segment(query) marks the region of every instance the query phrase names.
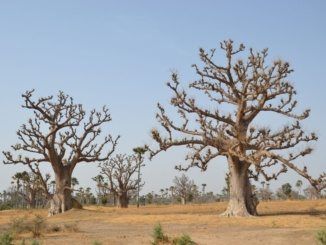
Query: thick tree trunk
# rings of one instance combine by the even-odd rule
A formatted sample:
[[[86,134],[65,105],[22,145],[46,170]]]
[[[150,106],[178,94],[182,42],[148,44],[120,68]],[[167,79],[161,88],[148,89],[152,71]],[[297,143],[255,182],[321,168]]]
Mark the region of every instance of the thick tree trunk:
[[[29,194],[29,208],[35,208],[36,206],[36,197],[35,193],[31,191]]]
[[[186,205],[186,198],[185,197],[181,197],[181,203],[182,205]]]
[[[221,215],[230,217],[231,216],[253,216],[257,215],[256,207],[258,203],[257,199],[254,197],[248,175],[248,168],[249,166],[236,160],[232,159],[228,159],[229,164],[230,178],[230,197],[228,206],[226,211]]]
[[[118,206],[117,196],[114,192],[113,197],[113,202],[114,206]]]
[[[118,207],[123,208],[128,208],[129,200],[127,193],[128,192],[124,192],[120,194],[119,193],[118,200]]]
[[[57,174],[56,175],[55,179],[56,183],[56,191],[51,201],[50,202],[50,207],[49,214],[50,216],[65,212],[65,211],[70,210],[73,206],[71,191],[71,176],[70,171],[64,170]]]

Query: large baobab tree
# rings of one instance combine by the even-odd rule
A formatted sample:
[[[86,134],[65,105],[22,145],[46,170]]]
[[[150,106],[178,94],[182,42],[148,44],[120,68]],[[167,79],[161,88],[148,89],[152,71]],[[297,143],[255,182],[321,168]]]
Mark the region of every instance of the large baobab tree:
[[[129,196],[130,192],[137,190],[138,186],[142,187],[143,185],[140,178],[137,178],[136,174],[140,164],[142,164],[137,155],[132,155],[128,156],[124,154],[119,154],[107,161],[101,164],[100,163],[101,173],[102,174],[107,177],[108,181],[108,188],[114,195],[118,197],[118,206],[122,208],[127,208],[129,203]]]
[[[12,146],[13,151],[3,152],[5,157],[4,164],[23,164],[27,165],[31,168],[40,164],[49,163],[54,171],[56,187],[51,202],[50,215],[63,212],[72,208],[73,202],[71,192],[71,178],[73,171],[77,164],[82,163],[102,162],[108,160],[115,148],[119,137],[115,138],[109,135],[98,141],[101,134],[101,126],[111,121],[111,117],[107,108],[103,107],[101,111],[92,110],[88,117],[81,104],[75,104],[72,98],[62,92],[59,92],[56,99],[52,96],[42,97],[38,99],[33,99],[33,90],[23,94],[24,103],[22,107],[32,112],[32,118],[17,131],[19,143]]]
[[[179,78],[176,73],[172,73],[172,79],[167,84],[173,94],[170,103],[176,108],[180,121],[168,115],[163,106],[158,103],[157,119],[166,133],[163,134],[156,129],[152,129],[152,137],[159,145],[158,149],[151,148],[151,157],[174,146],[184,146],[189,149],[186,159],[190,165],[184,166],[178,165],[176,168],[186,170],[194,165],[206,171],[209,162],[221,156],[227,159],[230,175],[230,201],[224,216],[240,216],[257,215],[256,208],[257,204],[253,195],[249,178],[253,177],[257,180],[259,176],[263,176],[267,180],[276,179],[278,175],[292,169],[308,180],[315,188],[320,188],[325,175],[315,178],[308,174],[306,168],[300,168],[296,161],[313,151],[306,143],[317,140],[315,133],[305,133],[301,126],[300,122],[309,116],[309,110],[298,113],[296,109],[297,105],[295,98],[296,91],[288,77],[292,72],[289,63],[279,60],[267,64],[268,49],[257,52],[250,49],[247,59],[242,54],[245,49],[243,44],[236,47],[230,39],[221,43],[220,47],[225,56],[226,62],[216,63],[214,55],[217,49],[213,49],[207,52],[200,48],[199,54],[203,66],[193,65],[198,79],[190,83],[188,92],[181,88]],[[288,125],[278,128],[258,125],[260,119],[266,113],[275,113],[277,120],[288,119]],[[277,167],[274,173],[265,170],[272,166]],[[189,94],[189,91],[196,91],[196,98]]]

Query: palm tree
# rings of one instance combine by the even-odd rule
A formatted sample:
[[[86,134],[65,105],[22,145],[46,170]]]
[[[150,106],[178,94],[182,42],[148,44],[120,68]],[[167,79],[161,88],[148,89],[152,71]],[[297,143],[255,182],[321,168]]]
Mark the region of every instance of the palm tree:
[[[76,177],[72,177],[71,184],[73,190],[75,186],[79,185],[79,182],[77,178]]]
[[[204,195],[205,193],[206,183],[203,183],[202,186],[202,191]]]
[[[55,190],[56,184],[55,180],[52,180],[50,183],[51,188],[52,190],[52,194],[54,194]]]
[[[303,184],[304,183],[300,180],[299,179],[296,183],[296,185],[295,185],[298,189],[299,196],[301,193],[301,188]]]
[[[174,199],[174,193],[175,187],[174,186],[170,186],[169,189],[171,193],[171,202],[173,205]]]
[[[137,183],[138,181],[137,188],[137,208],[139,208],[140,202],[140,187],[141,177],[141,173],[140,171],[142,166],[144,166],[143,163],[144,159],[143,155],[145,154],[148,149],[146,145],[145,147],[137,147],[133,149],[134,152],[137,156],[138,167],[137,176],[138,174]]]

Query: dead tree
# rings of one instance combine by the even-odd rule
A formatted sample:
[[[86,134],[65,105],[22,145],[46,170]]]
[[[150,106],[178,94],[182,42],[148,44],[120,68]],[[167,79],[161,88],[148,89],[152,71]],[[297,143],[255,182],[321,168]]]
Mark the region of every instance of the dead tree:
[[[114,139],[111,135],[106,136],[101,143],[96,142],[101,134],[101,126],[111,121],[111,117],[107,108],[103,107],[101,111],[92,110],[88,118],[81,104],[75,104],[72,98],[60,91],[55,100],[53,96],[44,97],[33,100],[33,90],[23,94],[24,103],[22,107],[33,112],[33,116],[25,125],[24,123],[17,132],[19,143],[12,146],[14,153],[10,151],[4,152],[5,159],[4,164],[24,164],[34,168],[40,164],[47,163],[51,164],[53,170],[55,175],[56,189],[51,201],[51,206],[49,214],[52,215],[63,212],[72,208],[73,202],[71,192],[71,177],[74,169],[78,163],[83,163],[102,162],[107,160],[114,150],[117,144],[118,137]],[[107,145],[109,149],[105,149]]]
[[[137,178],[136,174],[140,164],[142,163],[138,161],[138,156],[134,155],[128,156],[124,154],[119,154],[107,161],[101,164],[100,163],[101,173],[102,174],[107,177],[108,181],[108,187],[113,194],[118,197],[118,206],[122,208],[127,208],[129,203],[129,196],[130,192],[137,190],[139,184],[141,188],[143,185],[140,178]]]
[[[152,129],[152,138],[160,145],[158,149],[151,149],[151,157],[174,146],[183,146],[189,149],[186,159],[190,165],[183,167],[179,165],[177,169],[186,170],[194,166],[198,167],[205,171],[210,161],[221,156],[227,159],[230,175],[230,199],[228,207],[224,215],[229,216],[245,216],[257,214],[256,208],[257,204],[254,200],[249,177],[257,178],[261,175],[267,180],[276,179],[280,174],[292,169],[308,180],[315,188],[320,188],[325,175],[315,179],[307,173],[306,168],[302,169],[297,166],[295,161],[312,152],[311,148],[304,143],[317,140],[315,133],[305,133],[299,121],[306,119],[309,115],[309,109],[301,113],[296,112],[297,102],[294,97],[296,92],[288,77],[293,71],[288,63],[278,59],[269,65],[265,62],[268,54],[267,48],[257,53],[250,48],[247,59],[234,59],[239,54],[246,49],[242,43],[237,49],[230,39],[221,43],[220,47],[226,58],[225,66],[217,64],[214,59],[215,48],[207,52],[200,48],[199,55],[203,63],[203,66],[193,65],[198,78],[189,84],[189,91],[197,91],[196,99],[188,94],[188,92],[181,88],[178,75],[173,72],[171,81],[166,84],[173,93],[170,103],[176,108],[181,122],[168,116],[164,108],[159,104],[157,118],[166,134],[162,135],[157,129]],[[280,118],[291,119],[286,126],[275,130],[257,125],[258,116],[264,116],[265,112],[274,113]],[[265,170],[272,166],[279,166],[279,170],[270,175]]]

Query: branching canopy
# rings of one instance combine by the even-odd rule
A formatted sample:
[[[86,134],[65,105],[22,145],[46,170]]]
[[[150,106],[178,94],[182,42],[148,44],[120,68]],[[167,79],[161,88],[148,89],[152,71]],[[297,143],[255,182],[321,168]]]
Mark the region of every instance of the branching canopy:
[[[139,181],[135,175],[137,171],[139,164],[142,164],[138,160],[138,156],[134,155],[128,156],[124,154],[119,154],[114,157],[100,165],[101,170],[101,174],[107,177],[108,181],[108,187],[110,191],[118,195],[124,192],[125,193],[129,191],[136,190],[139,182],[142,180],[140,178]],[[143,183],[140,183],[140,186],[143,186]]]
[[[77,163],[84,162],[102,162],[108,160],[115,148],[119,137],[115,138],[108,134],[100,143],[97,142],[101,133],[101,126],[111,121],[111,117],[107,108],[103,106],[102,111],[92,110],[88,117],[81,104],[75,104],[72,98],[60,91],[55,101],[54,96],[43,97],[36,100],[33,99],[33,90],[23,94],[24,103],[22,107],[32,111],[35,115],[25,124],[23,124],[17,133],[20,142],[12,147],[17,154],[13,154],[11,151],[3,152],[6,159],[4,164],[14,164],[21,163],[30,166],[34,163],[37,169],[39,163],[50,162],[55,172],[60,172],[60,169],[66,168],[72,172]],[[108,149],[105,149],[108,145],[112,146]]]
[[[220,47],[225,55],[226,65],[219,65],[214,61],[215,48],[207,52],[200,48],[199,55],[204,66],[193,65],[198,78],[189,84],[189,91],[194,91],[205,96],[210,102],[209,106],[204,107],[194,98],[188,95],[187,91],[181,88],[178,75],[173,73],[171,79],[167,84],[173,94],[170,102],[172,106],[176,108],[181,121],[178,123],[169,116],[162,105],[158,104],[157,118],[165,133],[164,135],[156,129],[152,129],[152,137],[159,145],[159,149],[151,149],[151,157],[174,146],[185,146],[190,150],[185,159],[190,163],[187,167],[177,166],[177,169],[185,170],[195,165],[205,171],[209,162],[220,156],[236,158],[243,164],[254,167],[250,168],[251,177],[257,178],[260,174],[268,180],[277,178],[279,174],[286,172],[289,167],[304,177],[316,188],[325,188],[325,172],[316,180],[306,172],[306,167],[302,170],[292,162],[312,152],[312,149],[305,143],[317,140],[315,133],[305,133],[299,121],[306,119],[311,111],[306,110],[301,113],[296,112],[297,102],[295,98],[296,92],[288,77],[293,71],[288,62],[277,60],[268,65],[266,61],[268,53],[267,49],[257,52],[251,49],[246,60],[235,58],[246,49],[242,43],[237,49],[231,40],[221,42]],[[266,127],[256,126],[254,120],[263,112],[270,112],[291,119],[291,123],[277,130]],[[272,175],[268,175],[265,169],[275,165],[282,167]]]

